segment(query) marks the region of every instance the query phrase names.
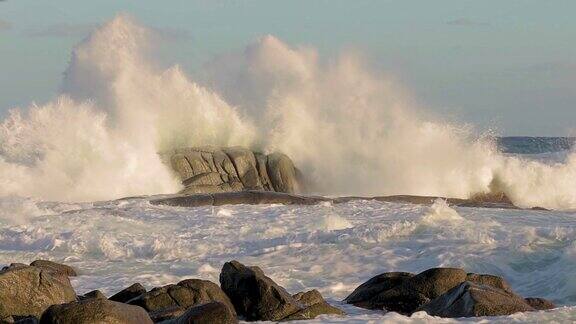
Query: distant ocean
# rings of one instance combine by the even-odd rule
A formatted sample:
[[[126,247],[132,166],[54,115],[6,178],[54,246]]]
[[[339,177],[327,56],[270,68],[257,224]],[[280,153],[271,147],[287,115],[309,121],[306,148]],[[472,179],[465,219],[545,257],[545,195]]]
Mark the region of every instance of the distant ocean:
[[[571,150],[574,146],[576,142],[576,137],[522,137],[519,136],[515,137],[501,137],[497,138],[497,144],[500,151],[504,153],[515,154],[538,154],[558,152]]]

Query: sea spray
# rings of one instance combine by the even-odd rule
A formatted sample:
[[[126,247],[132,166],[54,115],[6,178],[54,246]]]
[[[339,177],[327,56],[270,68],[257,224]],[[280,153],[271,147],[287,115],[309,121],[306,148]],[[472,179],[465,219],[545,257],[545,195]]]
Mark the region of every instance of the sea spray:
[[[323,194],[385,195],[390,194],[432,195],[465,198],[477,193],[501,190],[518,205],[565,209],[576,207],[576,155],[570,155],[564,163],[548,165],[499,154],[491,140],[477,139],[469,126],[447,123],[424,114],[395,80],[387,75],[374,76],[359,55],[347,52],[325,62],[321,61],[314,49],[288,46],[273,36],[264,37],[241,52],[217,59],[206,67],[202,78],[194,82],[177,66],[164,70],[158,69],[149,56],[149,31],[125,16],[119,16],[97,29],[75,48],[63,82],[61,96],[52,102],[12,112],[0,125],[0,195],[32,196],[46,199],[75,201],[118,198],[126,196],[176,192],[180,187],[178,180],[160,160],[157,153],[179,147],[204,145],[227,146],[237,145],[265,151],[281,151],[289,155],[312,185],[311,191]]]

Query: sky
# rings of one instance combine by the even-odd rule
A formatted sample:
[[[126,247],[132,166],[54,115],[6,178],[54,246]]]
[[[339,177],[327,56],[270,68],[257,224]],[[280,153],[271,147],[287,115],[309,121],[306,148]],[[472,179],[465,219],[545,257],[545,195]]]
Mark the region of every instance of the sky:
[[[540,0],[373,0],[296,0],[286,1],[264,0],[175,0],[169,1],[121,0],[80,1],[76,0],[0,0],[0,116],[4,116],[11,107],[27,107],[33,102],[41,104],[56,96],[73,46],[83,39],[95,27],[121,13],[128,14],[145,25],[155,29],[171,40],[160,50],[166,64],[179,63],[190,75],[216,55],[240,49],[261,36],[271,34],[292,45],[315,46],[322,57],[334,56],[342,50],[352,49],[362,52],[376,72],[391,74],[408,88],[419,104],[449,119],[474,124],[480,131],[491,130],[501,135],[552,136],[576,135],[576,0]]]

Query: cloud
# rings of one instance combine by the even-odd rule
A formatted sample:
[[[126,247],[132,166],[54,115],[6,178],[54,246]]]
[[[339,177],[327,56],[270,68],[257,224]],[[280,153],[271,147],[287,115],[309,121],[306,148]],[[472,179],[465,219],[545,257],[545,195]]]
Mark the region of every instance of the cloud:
[[[490,24],[486,22],[477,21],[466,18],[458,18],[446,22],[447,25],[456,26],[490,26]]]
[[[0,31],[8,30],[11,29],[12,25],[8,22],[3,20],[0,20]],[[1,1],[3,0],[0,0]]]

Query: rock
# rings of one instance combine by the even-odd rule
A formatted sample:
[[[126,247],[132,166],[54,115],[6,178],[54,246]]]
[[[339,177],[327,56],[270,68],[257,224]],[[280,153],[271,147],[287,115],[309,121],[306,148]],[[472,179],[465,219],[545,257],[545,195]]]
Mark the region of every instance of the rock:
[[[484,285],[488,285],[512,293],[513,291],[509,284],[501,277],[493,275],[486,274],[482,274],[468,273],[466,279],[466,280],[477,284]]]
[[[238,321],[234,313],[232,313],[229,307],[222,303],[218,302],[212,302],[200,305],[191,308],[179,317],[164,323],[168,324],[236,324]]]
[[[29,266],[24,267],[16,267],[0,272],[0,318],[5,318],[11,316],[30,316],[39,317],[50,305],[65,303],[76,300],[76,295],[67,276],[59,275],[45,269]]]
[[[153,323],[145,310],[140,307],[98,298],[95,298],[58,305],[53,305],[45,311],[40,320],[40,324],[85,324],[104,323],[127,324],[140,324]]]
[[[0,319],[0,324],[9,324],[13,323],[18,324],[38,324],[39,320],[35,317],[31,316],[23,316],[25,317],[19,316],[12,316],[2,319]]]
[[[305,307],[301,310],[283,319],[284,320],[299,320],[312,319],[320,315],[324,315],[325,314],[342,316],[346,314],[341,310],[328,304],[317,290],[310,290],[312,291],[302,292],[292,296]]]
[[[372,299],[379,294],[401,284],[407,279],[412,278],[414,274],[403,272],[388,272],[376,276],[370,279],[356,288],[345,300],[346,303],[356,305],[354,306],[370,309],[382,309],[383,305],[376,305]]]
[[[36,267],[48,270],[54,272],[54,273],[63,274],[69,277],[73,276],[77,276],[77,273],[75,269],[69,266],[46,260],[35,260],[37,261],[33,261],[30,265]]]
[[[256,267],[247,267],[236,261],[232,261],[224,264],[220,277],[221,286],[224,291],[230,298],[238,314],[244,317],[249,321],[254,321],[258,320],[267,321],[279,321],[303,309],[298,302],[283,288],[276,284],[273,280],[266,276],[260,268]]]
[[[106,299],[106,297],[101,291],[97,290],[93,290],[81,296],[78,296],[79,301],[80,300],[84,300],[88,299],[97,298]]]
[[[177,318],[186,312],[186,309],[180,306],[173,306],[171,307],[162,309],[154,311],[152,311],[148,313],[154,323],[165,321]]]
[[[470,282],[463,282],[439,297],[418,309],[426,312],[430,315],[435,316],[454,318],[465,317],[494,316],[509,315],[519,312],[534,311],[534,308],[527,304],[523,298],[509,292],[487,285],[483,285]]]
[[[385,309],[388,311],[394,311],[403,314],[412,314],[416,309],[449,290],[466,280],[467,275],[465,271],[461,269],[451,268],[433,268],[422,272],[415,276],[409,273],[395,272],[382,274],[371,279],[357,288],[351,295],[346,298],[345,302],[361,307],[369,309]]]
[[[132,299],[137,297],[143,294],[144,293],[146,293],[146,289],[139,283],[135,283],[110,297],[109,300],[114,301],[126,303]]]
[[[163,205],[185,207],[214,206],[245,204],[250,204],[254,205],[261,204],[309,205],[316,204],[320,202],[331,201],[329,198],[310,196],[303,196],[276,192],[264,191],[242,191],[240,192],[228,192],[208,194],[184,195],[179,195],[172,197],[151,200],[150,203],[156,205]]]
[[[556,308],[556,305],[550,301],[543,298],[525,298],[526,303],[536,310],[548,310]]]
[[[219,286],[212,282],[206,280],[192,279],[188,279],[182,281],[175,285],[169,285],[152,289],[151,291],[144,293],[128,302],[130,304],[137,305],[142,307],[149,312],[155,312],[180,307],[185,310],[193,306],[214,301],[220,302],[230,308],[230,311],[235,314],[234,306],[228,297]]]
[[[28,267],[30,265],[27,265],[23,263],[12,263],[8,266],[6,266],[2,268],[2,272],[3,271],[16,268]]]
[[[268,155],[267,168],[269,178],[276,192],[294,193],[299,191],[296,170],[292,161],[286,155],[279,153],[273,153]]]
[[[247,190],[259,190],[292,193],[298,189],[297,172],[292,162],[286,155],[275,153],[267,156],[263,154],[239,147],[224,148],[220,149],[212,147],[201,147],[197,148],[186,148],[160,154],[172,167],[180,177],[185,187],[183,193],[190,194],[228,192]]]

